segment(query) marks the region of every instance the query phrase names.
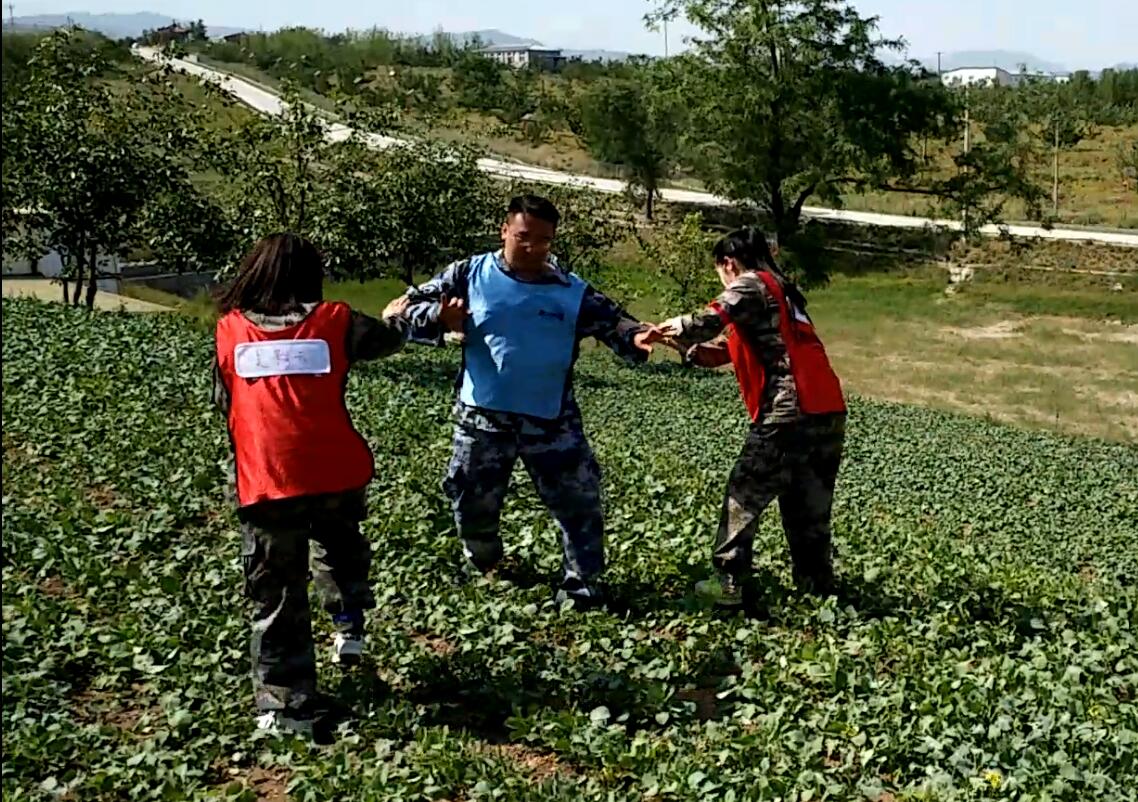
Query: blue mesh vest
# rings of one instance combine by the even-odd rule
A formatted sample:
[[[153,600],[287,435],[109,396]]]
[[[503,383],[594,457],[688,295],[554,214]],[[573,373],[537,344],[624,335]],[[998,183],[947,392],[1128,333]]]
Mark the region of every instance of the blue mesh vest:
[[[474,258],[470,264],[467,301],[469,312],[465,330],[464,367],[459,398],[465,404],[491,410],[522,414],[545,419],[555,419],[560,414],[567,379],[575,350],[577,319],[587,283],[572,274],[565,274],[568,283],[530,283],[517,280],[503,271],[497,254],[491,253]]]

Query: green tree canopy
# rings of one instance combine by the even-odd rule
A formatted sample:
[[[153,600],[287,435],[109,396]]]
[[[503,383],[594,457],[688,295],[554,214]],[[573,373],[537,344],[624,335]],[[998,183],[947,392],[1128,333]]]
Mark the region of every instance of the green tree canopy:
[[[682,105],[678,81],[668,65],[659,65],[653,68],[641,68],[635,77],[601,79],[592,84],[580,98],[580,116],[584,141],[595,159],[624,167],[631,185],[646,193],[645,214],[650,220],[653,215],[653,202],[661,182],[669,177],[675,165],[683,122]]]

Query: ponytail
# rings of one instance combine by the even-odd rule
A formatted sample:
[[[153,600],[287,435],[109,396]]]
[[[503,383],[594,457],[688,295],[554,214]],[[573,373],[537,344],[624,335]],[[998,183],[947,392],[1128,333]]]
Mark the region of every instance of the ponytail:
[[[728,258],[734,258],[747,270],[760,271],[765,270],[772,273],[783,287],[785,295],[794,305],[804,312],[807,304],[806,298],[791,279],[784,274],[774,259],[766,236],[753,227],[744,227],[731,232],[720,239],[713,248],[713,257],[718,264]]]

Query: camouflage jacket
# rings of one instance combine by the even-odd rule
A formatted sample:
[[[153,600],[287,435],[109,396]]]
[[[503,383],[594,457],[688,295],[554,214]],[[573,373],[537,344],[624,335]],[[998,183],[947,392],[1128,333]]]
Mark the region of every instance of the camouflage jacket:
[[[726,314],[726,320],[711,306],[698,313],[677,318],[681,332],[675,338],[681,346],[689,347],[721,337],[728,323],[734,324],[736,335],[744,337],[763,366],[766,378],[761,407],[763,423],[784,423],[796,421],[799,417],[797,391],[791,371],[787,351],[779,327],[779,306],[761,279],[755,273],[746,273],[731,283],[713,302]]]

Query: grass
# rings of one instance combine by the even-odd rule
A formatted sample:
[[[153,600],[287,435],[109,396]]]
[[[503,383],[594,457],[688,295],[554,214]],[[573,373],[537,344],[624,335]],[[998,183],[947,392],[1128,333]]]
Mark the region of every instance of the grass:
[[[1034,428],[1097,436],[1123,441],[1138,441],[1138,272],[1122,284],[1108,277],[1039,273],[1015,268],[981,271],[957,293],[947,296],[948,272],[935,265],[915,265],[889,271],[837,273],[827,286],[809,292],[811,309],[838,370],[849,389],[867,397],[972,414]],[[643,320],[658,320],[682,311],[661,301],[655,277],[632,248],[624,246],[615,253],[611,277],[620,280],[619,295],[633,315]],[[326,286],[326,296],[375,315],[404,288],[401,281],[339,282]],[[174,307],[211,329],[216,314],[205,295],[188,301],[131,285],[127,294]],[[668,352],[657,358],[674,359]]]
[[[1093,135],[1070,149],[1059,152],[1059,203],[1057,221],[1061,224],[1080,226],[1138,229],[1138,190],[1133,181],[1125,182],[1116,160],[1116,151],[1123,143],[1138,140],[1138,124],[1122,127],[1108,126],[1095,131]],[[936,202],[924,197],[901,193],[870,192],[843,196],[842,208],[912,216],[937,216]],[[1049,191],[1043,207],[1044,214],[1051,215],[1053,211],[1050,195],[1052,183],[1051,163],[1050,159],[1035,175],[1035,179]],[[1005,216],[1010,221],[1024,220],[1027,215],[1021,203],[1011,202]],[[945,153],[933,153],[929,159],[947,170],[950,164]]]

